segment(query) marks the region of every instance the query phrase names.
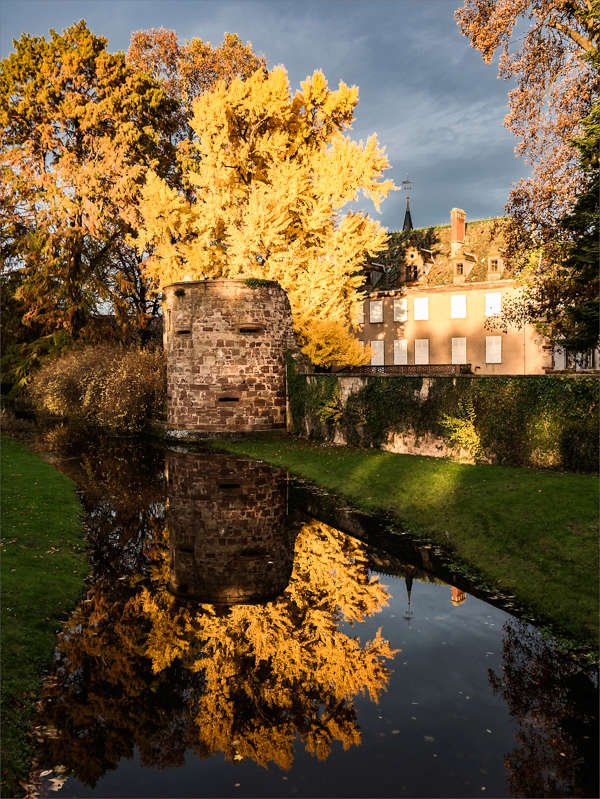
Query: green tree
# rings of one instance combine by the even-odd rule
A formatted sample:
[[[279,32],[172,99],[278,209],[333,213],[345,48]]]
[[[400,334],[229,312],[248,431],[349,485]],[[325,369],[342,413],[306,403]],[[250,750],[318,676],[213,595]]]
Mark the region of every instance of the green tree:
[[[499,53],[498,76],[515,82],[508,94],[509,111],[504,123],[517,137],[516,153],[527,158],[532,167],[531,175],[513,187],[506,207],[513,221],[505,227],[506,256],[516,267],[524,286],[519,298],[506,306],[502,321],[505,326],[534,320],[542,332],[567,348],[580,350],[595,346],[598,341],[597,283],[598,195],[598,98],[600,75],[598,50],[600,39],[600,2],[596,0],[465,0],[455,15],[461,30],[488,63]]]
[[[580,168],[585,184],[572,210],[559,221],[552,246],[530,252],[528,262],[521,272],[524,285],[519,295],[505,304],[500,325],[505,329],[509,326],[521,327],[528,322],[535,321],[540,330],[552,340],[569,350],[581,352],[595,348],[600,340],[600,306],[598,265],[600,261],[600,162],[600,100],[597,99],[589,113],[580,123],[584,134],[572,143],[580,155]],[[600,56],[596,53],[591,60],[596,70],[600,69]]]
[[[587,189],[578,199],[572,212],[562,222],[562,226],[570,235],[572,242],[564,266],[568,273],[566,284],[569,290],[564,300],[564,313],[557,318],[555,326],[565,348],[582,351],[598,346],[600,334],[600,306],[598,266],[600,262],[600,99],[596,101],[590,112],[582,122],[584,135],[575,143],[581,154],[581,165],[588,182]],[[596,69],[600,70],[600,56],[597,52],[593,60]]]

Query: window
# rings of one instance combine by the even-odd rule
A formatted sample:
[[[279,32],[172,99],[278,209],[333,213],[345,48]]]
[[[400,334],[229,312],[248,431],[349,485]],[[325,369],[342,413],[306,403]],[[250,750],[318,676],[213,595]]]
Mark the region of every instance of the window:
[[[428,297],[416,297],[414,300],[414,320],[428,320]]]
[[[365,321],[364,304],[362,302],[357,305],[357,324],[359,325],[363,325]]]
[[[371,360],[371,366],[384,366],[384,341],[379,340],[375,340],[370,342],[371,347],[372,351]]]
[[[467,364],[466,353],[466,337],[458,337],[456,338],[452,338],[452,364]]]
[[[491,259],[490,270],[490,271],[494,272],[498,271],[498,260],[496,259]]]
[[[429,364],[429,339],[415,339],[415,358],[414,360],[415,364]]]
[[[486,336],[486,363],[501,363],[502,361],[501,355],[502,343],[501,336]]]
[[[408,362],[408,358],[407,345],[408,343],[406,339],[402,339],[400,340],[394,340],[394,365],[406,365]]]
[[[451,295],[451,318],[455,319],[458,318],[466,318],[466,294],[460,294],[458,295]]]
[[[369,319],[371,323],[379,323],[383,322],[383,303],[382,299],[377,301],[371,301],[370,306]]]
[[[464,271],[463,263],[457,263],[456,266],[456,274],[459,275],[463,275]]]
[[[485,314],[487,317],[492,316],[499,316],[501,312],[501,292],[492,292],[490,293],[486,293],[485,298]]]
[[[408,300],[405,298],[401,298],[399,299],[394,299],[394,321],[405,322],[408,318]]]

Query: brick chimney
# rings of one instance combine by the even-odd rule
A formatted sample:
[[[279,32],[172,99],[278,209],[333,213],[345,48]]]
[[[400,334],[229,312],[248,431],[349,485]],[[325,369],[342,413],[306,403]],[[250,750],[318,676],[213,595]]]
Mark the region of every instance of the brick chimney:
[[[451,257],[456,257],[461,255],[465,237],[466,216],[465,211],[454,207],[451,211]]]

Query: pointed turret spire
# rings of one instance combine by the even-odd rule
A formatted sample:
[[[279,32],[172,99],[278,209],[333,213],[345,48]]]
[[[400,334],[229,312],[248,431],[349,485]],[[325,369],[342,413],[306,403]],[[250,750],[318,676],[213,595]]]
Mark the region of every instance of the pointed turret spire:
[[[407,178],[401,182],[401,187],[406,193],[406,208],[403,226],[402,231],[409,231],[413,229],[413,227],[410,209],[410,193],[412,189],[412,182]]]
[[[409,197],[407,194],[406,201],[406,208],[403,226],[402,231],[408,231],[413,229],[413,227],[410,209],[409,201]]]

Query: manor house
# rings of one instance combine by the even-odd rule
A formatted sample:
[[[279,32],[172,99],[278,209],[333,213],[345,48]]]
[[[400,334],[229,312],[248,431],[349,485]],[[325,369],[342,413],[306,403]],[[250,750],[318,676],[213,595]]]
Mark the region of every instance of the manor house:
[[[532,325],[504,330],[493,323],[516,292],[516,284],[505,267],[502,243],[502,218],[467,222],[465,211],[455,208],[450,213],[450,225],[413,230],[408,201],[403,234],[393,234],[383,264],[368,264],[366,268],[367,292],[361,308],[357,337],[366,344],[370,344],[372,353],[371,365],[380,367],[423,366],[425,372],[430,365],[452,365],[477,374],[542,374],[555,368],[563,368],[554,358],[552,348]]]

